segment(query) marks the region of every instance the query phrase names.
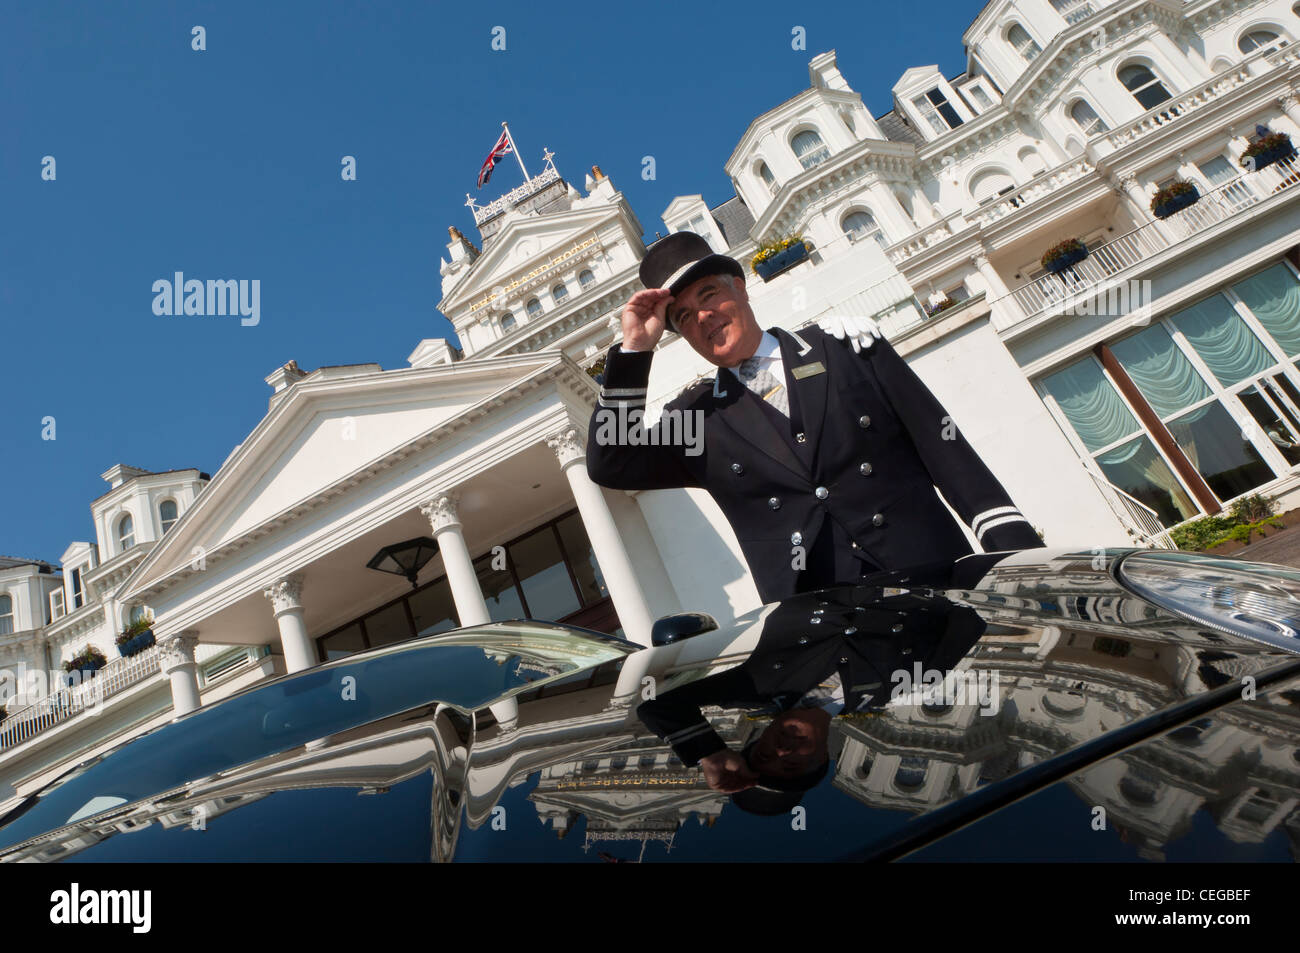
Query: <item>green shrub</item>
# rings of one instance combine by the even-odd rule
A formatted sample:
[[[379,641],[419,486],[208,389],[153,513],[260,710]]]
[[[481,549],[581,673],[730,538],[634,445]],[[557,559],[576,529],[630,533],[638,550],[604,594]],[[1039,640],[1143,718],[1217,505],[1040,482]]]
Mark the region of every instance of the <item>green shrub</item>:
[[[1275,501],[1258,494],[1252,495],[1240,498],[1231,505],[1230,517],[1237,523],[1253,523],[1263,520],[1272,515],[1275,509]]]
[[[1234,524],[1230,518],[1222,516],[1206,516],[1185,524],[1173,530],[1170,536],[1179,549],[1197,550],[1206,548],[1224,537]]]

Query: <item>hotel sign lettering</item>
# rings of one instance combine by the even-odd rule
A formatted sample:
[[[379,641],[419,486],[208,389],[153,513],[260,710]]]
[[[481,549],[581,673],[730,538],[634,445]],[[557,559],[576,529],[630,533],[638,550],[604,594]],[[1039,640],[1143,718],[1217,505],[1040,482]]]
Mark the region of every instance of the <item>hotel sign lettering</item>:
[[[597,237],[592,237],[580,243],[576,243],[566,251],[552,258],[547,262],[515,280],[498,291],[490,293],[471,305],[470,312],[474,313],[500,296],[507,294],[523,285],[557,265],[567,260],[579,252],[597,243]]]

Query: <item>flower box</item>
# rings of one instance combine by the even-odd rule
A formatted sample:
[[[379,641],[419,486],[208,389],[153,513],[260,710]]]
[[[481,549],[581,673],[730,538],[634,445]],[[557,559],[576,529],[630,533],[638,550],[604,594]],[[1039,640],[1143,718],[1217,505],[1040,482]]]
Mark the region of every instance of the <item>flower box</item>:
[[[1283,133],[1267,133],[1256,139],[1244,151],[1239,164],[1250,171],[1257,171],[1279,161],[1295,157],[1296,150],[1288,134]]]
[[[155,644],[155,637],[151,629],[147,629],[128,638],[117,642],[120,655],[124,658],[132,656]]]
[[[1183,181],[1179,181],[1172,184],[1167,188],[1158,191],[1151,201],[1151,210],[1158,219],[1165,219],[1197,202],[1201,196],[1194,183]]]
[[[765,254],[761,252],[753,258],[752,264],[756,274],[765,282],[793,267],[808,257],[809,249],[801,238],[778,250]]]
[[[108,662],[103,653],[93,646],[88,647],[64,663],[64,669],[70,676],[74,673],[78,674],[83,681],[91,677]],[[70,677],[67,681],[68,685],[73,685],[76,680]]]
[[[1086,259],[1089,254],[1085,244],[1077,239],[1069,239],[1054,246],[1045,253],[1041,260],[1042,266],[1051,273],[1058,275]]]

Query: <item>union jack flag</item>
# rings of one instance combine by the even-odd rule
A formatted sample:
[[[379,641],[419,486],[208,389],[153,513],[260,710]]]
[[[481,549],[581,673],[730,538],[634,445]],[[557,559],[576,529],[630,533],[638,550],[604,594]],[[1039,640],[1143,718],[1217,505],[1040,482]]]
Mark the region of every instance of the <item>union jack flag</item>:
[[[477,187],[480,188],[488,182],[497,160],[513,151],[508,133],[504,128],[502,133],[488,156],[483,163],[478,176]]]

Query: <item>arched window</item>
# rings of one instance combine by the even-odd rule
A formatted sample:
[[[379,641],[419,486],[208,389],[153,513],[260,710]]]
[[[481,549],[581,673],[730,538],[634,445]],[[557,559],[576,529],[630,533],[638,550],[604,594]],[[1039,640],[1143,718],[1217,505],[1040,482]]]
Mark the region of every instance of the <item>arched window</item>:
[[[569,295],[567,287],[564,283],[560,283],[551,288],[551,294],[553,299],[557,304],[566,299]]]
[[[133,525],[133,520],[130,514],[126,514],[120,520],[118,526],[118,532],[119,552],[124,552],[135,544]]]
[[[1072,119],[1088,137],[1100,132],[1107,131],[1107,127],[1088,102],[1080,98],[1072,104],[1069,110],[1069,114]]]
[[[758,172],[772,194],[774,194],[778,191],[779,187],[772,172],[765,162],[760,162],[758,168]]]
[[[177,504],[172,500],[165,500],[160,503],[159,510],[161,530],[165,535],[178,520],[178,511]]]
[[[1145,109],[1150,109],[1170,99],[1171,95],[1164,85],[1147,66],[1140,64],[1132,64],[1122,68],[1119,72],[1119,79]]]
[[[1277,32],[1266,29],[1257,29],[1244,34],[1238,41],[1238,49],[1244,54],[1248,54],[1264,48],[1285,46],[1286,42]]]
[[[1041,48],[1020,23],[1013,23],[1007,33],[1007,40],[1026,62],[1032,61],[1041,52]]]
[[[982,203],[1015,190],[1015,181],[1008,173],[1000,169],[991,169],[980,173],[972,180],[969,187],[972,197]]]
[[[581,288],[585,289],[592,285],[595,281],[595,278],[591,270],[585,269],[578,274],[578,280]]]
[[[886,247],[887,243],[884,235],[872,213],[868,211],[859,209],[851,212],[842,220],[841,225],[842,231],[855,243],[868,238],[873,239],[882,248]]]
[[[527,314],[530,319],[535,318],[541,315],[543,310],[540,302],[536,297],[528,300],[525,307]]]
[[[503,332],[507,332],[515,326],[516,320],[512,313],[505,313],[500,319],[500,327]]]
[[[14,617],[12,599],[8,594],[0,595],[0,635],[6,635],[14,632]]]
[[[814,130],[804,130],[795,135],[790,143],[796,155],[805,171],[830,158],[830,153],[818,133]]]

